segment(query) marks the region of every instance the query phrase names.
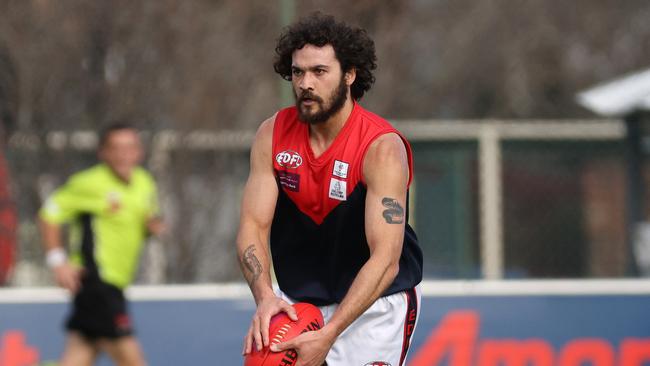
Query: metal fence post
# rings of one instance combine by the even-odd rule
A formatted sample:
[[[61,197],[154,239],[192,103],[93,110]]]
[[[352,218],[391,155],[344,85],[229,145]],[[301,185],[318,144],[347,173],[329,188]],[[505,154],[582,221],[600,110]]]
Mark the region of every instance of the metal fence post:
[[[481,211],[480,218],[481,227],[480,233],[482,269],[483,277],[490,280],[503,278],[504,249],[503,240],[502,196],[501,149],[498,126],[493,123],[485,123],[481,128],[479,140],[480,207]]]
[[[642,139],[640,124],[640,117],[637,113],[633,113],[626,116],[624,120],[627,132],[626,136],[627,170],[626,211],[627,232],[626,265],[626,275],[631,276],[638,276],[638,269],[635,258],[634,251],[635,240],[638,240],[637,235],[640,228],[640,224],[644,222],[643,205],[645,194],[642,171],[643,162]]]

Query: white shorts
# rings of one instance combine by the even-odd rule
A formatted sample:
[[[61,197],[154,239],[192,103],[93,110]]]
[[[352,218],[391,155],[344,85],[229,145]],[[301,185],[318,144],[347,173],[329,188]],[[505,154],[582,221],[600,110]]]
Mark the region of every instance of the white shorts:
[[[415,329],[419,315],[421,299],[421,292],[418,284],[414,289],[379,298],[337,338],[326,358],[327,366],[400,366],[405,365],[412,335]],[[332,305],[319,307],[323,315],[326,324],[338,307],[338,303]],[[292,304],[297,302],[278,290],[278,295],[286,301]]]

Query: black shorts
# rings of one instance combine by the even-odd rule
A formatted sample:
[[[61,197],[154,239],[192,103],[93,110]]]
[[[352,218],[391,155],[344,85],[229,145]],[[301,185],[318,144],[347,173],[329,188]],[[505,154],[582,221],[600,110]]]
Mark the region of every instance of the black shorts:
[[[96,278],[87,277],[82,280],[81,288],[75,296],[71,314],[65,327],[71,331],[77,331],[90,340],[101,338],[107,338],[112,339],[132,335],[133,331],[130,319],[127,310],[127,303],[122,290],[110,284],[104,282]]]

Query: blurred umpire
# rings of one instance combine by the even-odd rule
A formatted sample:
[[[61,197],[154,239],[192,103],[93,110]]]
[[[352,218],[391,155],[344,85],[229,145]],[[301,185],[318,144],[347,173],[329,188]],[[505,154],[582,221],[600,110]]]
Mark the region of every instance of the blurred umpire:
[[[112,124],[101,133],[98,153],[101,163],[75,174],[49,197],[39,213],[47,264],[52,270],[57,283],[74,294],[74,302],[66,326],[68,333],[65,349],[60,362],[60,366],[92,365],[100,352],[106,352],[118,366],[145,365],[145,360],[139,344],[134,335],[123,290],[134,278],[143,242],[149,234],[160,235],[165,227],[159,216],[156,185],[149,173],[139,166],[143,156],[143,150],[137,130],[129,124]],[[67,254],[62,241],[61,224],[69,223],[70,250]]]

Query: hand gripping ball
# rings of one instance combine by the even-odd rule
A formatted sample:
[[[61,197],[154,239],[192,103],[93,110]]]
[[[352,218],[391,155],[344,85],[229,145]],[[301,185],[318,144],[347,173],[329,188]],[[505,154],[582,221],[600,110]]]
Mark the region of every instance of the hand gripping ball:
[[[304,332],[319,330],[324,324],[323,316],[320,311],[316,306],[306,303],[296,303],[293,306],[296,311],[298,320],[293,322],[284,312],[277,314],[271,318],[269,329],[270,344],[277,344],[291,339]],[[298,356],[295,350],[287,350],[280,352],[271,352],[269,347],[265,347],[261,350],[257,350],[253,345],[253,351],[245,357],[244,366],[292,366],[296,363]]]

